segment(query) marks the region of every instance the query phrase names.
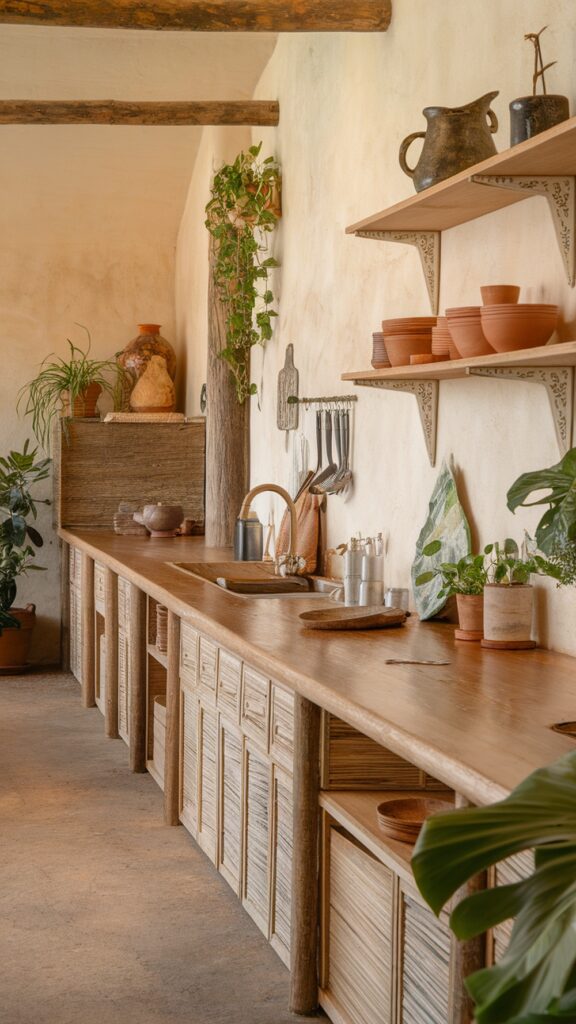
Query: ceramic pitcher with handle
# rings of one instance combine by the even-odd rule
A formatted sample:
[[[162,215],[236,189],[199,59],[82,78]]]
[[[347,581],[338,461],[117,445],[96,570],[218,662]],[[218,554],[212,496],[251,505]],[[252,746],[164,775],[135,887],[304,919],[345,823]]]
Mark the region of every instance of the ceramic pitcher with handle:
[[[449,177],[495,154],[496,150],[492,136],[498,129],[497,117],[491,107],[492,100],[499,94],[495,90],[460,108],[429,107],[422,110],[427,122],[427,132],[414,132],[401,143],[399,158],[401,168],[413,181],[417,192]],[[412,142],[419,138],[425,139],[420,158],[414,168],[409,168],[406,157],[407,151]]]

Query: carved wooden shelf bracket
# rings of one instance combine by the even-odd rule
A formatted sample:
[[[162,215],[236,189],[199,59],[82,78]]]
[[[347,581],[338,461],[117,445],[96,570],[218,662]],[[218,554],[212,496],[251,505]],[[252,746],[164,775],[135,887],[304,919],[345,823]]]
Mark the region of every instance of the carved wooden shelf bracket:
[[[558,444],[562,456],[571,448],[574,402],[574,368],[565,366],[547,366],[543,367],[525,366],[516,367],[477,367],[468,369],[469,375],[521,381],[527,383],[539,384],[545,387],[548,396]]]
[[[417,248],[421,263],[430,302],[432,314],[437,316],[439,308],[439,296],[441,261],[441,231],[404,231],[398,230],[382,231],[360,230],[355,232],[356,237],[369,238],[381,241],[394,242],[411,245]]]
[[[576,276],[576,251],[575,240],[576,218],[576,177],[571,175],[559,176],[535,176],[515,176],[474,174],[471,179],[474,183],[505,189],[528,192],[546,197],[551,214],[559,248],[569,285],[574,287]]]
[[[357,379],[354,384],[361,386],[365,386],[413,394],[416,400],[427,451],[431,466],[435,466],[436,450],[438,404],[439,382],[434,380],[411,381],[405,380],[373,380]]]

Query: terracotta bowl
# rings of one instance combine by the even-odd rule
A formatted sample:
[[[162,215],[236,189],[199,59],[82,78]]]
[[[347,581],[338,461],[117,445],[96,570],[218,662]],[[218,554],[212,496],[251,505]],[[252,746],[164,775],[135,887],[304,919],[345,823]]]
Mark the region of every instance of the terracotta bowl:
[[[484,305],[490,305],[506,303],[509,304],[517,303],[520,292],[520,287],[513,285],[488,285],[480,287],[481,296]]]
[[[411,333],[428,333],[436,324],[436,317],[409,317],[384,320],[382,322],[382,331],[385,335],[394,334],[392,335]]]
[[[411,355],[416,354],[431,353],[431,335],[410,335],[399,334],[386,336],[386,349],[388,357],[392,366],[409,365]]]
[[[446,318],[449,327],[451,322],[455,318],[465,318],[478,316],[481,307],[477,306],[465,306],[463,307],[455,307],[446,309]]]
[[[432,337],[431,350],[433,354],[447,357],[449,353],[450,336],[448,332],[433,331]]]
[[[461,357],[468,358],[492,353],[494,350],[485,338],[479,316],[475,318],[469,318],[465,320],[450,320],[450,333]]]
[[[526,349],[545,345],[554,332],[558,316],[542,315],[535,314],[531,316],[511,317],[507,315],[498,316],[482,317],[482,329],[486,338],[495,351],[501,352]]]
[[[390,363],[385,346],[385,336],[379,332],[372,335],[373,339],[372,357],[371,362],[372,367],[377,369],[389,367]]]
[[[418,354],[412,354],[410,357],[410,365],[419,365],[442,361],[444,356],[431,353],[422,353]]]
[[[456,360],[462,358],[460,353],[457,348],[453,338],[451,336],[449,343],[449,356],[450,360]]]

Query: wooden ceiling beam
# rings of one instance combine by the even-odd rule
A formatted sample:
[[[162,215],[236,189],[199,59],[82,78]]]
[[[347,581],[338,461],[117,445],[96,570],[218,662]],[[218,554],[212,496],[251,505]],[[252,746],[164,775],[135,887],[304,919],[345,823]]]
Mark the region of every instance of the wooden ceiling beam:
[[[279,122],[279,104],[275,101],[206,101],[130,102],[106,100],[70,101],[2,100],[0,104],[0,124],[30,124],[59,125],[70,124],[115,125],[186,126],[223,125],[276,126]]]
[[[179,31],[230,32],[236,31],[257,32],[378,32],[387,30],[391,16],[391,0],[0,0],[0,23],[103,28]]]

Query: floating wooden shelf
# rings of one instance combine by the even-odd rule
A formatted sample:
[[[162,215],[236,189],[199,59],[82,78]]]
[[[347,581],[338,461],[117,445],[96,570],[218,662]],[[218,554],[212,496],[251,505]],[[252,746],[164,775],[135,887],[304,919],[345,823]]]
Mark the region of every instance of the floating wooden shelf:
[[[545,196],[551,210],[560,250],[569,284],[574,285],[575,271],[576,142],[576,116],[527,141],[504,151],[389,208],[347,227],[347,232],[358,236],[410,244],[418,249],[424,272],[433,312],[438,310],[441,232],[516,203],[535,194]]]
[[[463,379],[472,376],[481,376],[539,384],[545,387],[549,400],[560,452],[564,455],[571,445],[573,420],[574,386],[574,368],[576,364],[576,340],[539,347],[465,359],[383,369],[342,373],[342,379],[359,385],[410,393],[416,397],[427,449],[431,465],[435,464],[439,382],[443,380]]]

